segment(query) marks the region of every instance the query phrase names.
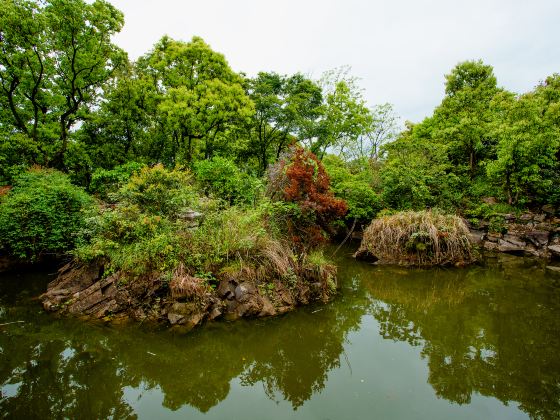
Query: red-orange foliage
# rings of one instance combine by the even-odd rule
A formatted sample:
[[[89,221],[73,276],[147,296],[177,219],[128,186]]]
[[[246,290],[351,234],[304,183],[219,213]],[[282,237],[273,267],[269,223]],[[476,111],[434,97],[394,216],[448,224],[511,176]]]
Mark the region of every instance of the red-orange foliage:
[[[290,223],[289,229],[295,242],[315,244],[325,240],[324,230],[329,231],[330,224],[336,219],[342,217],[347,211],[347,205],[345,201],[334,197],[333,193],[329,190],[330,180],[322,164],[315,155],[299,146],[293,146],[290,156],[280,162],[280,167],[282,180],[279,184],[283,186],[282,193],[283,199],[288,202],[292,202],[298,205],[305,220],[298,220]]]

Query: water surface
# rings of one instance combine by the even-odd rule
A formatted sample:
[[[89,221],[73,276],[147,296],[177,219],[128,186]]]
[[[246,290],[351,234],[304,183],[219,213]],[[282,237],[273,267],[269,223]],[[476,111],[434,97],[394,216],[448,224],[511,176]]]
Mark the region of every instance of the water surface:
[[[413,270],[391,267],[376,267],[352,260],[345,249],[338,254],[340,294],[332,304],[307,307],[274,319],[211,323],[186,335],[147,325],[112,326],[71,319],[60,319],[43,312],[37,298],[52,277],[45,273],[0,275],[0,324],[24,321],[0,326],[0,414],[7,418],[103,418],[306,419],[362,419],[369,418],[414,419],[475,419],[560,418],[560,284],[537,266],[514,256],[466,269]]]

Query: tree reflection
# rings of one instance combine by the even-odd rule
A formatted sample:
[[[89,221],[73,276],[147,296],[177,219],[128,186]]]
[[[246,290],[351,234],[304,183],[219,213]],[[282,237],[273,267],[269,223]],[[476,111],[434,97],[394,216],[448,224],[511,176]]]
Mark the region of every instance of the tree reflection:
[[[174,411],[188,404],[205,413],[226,398],[233,378],[239,378],[244,386],[262,382],[270,398],[280,395],[296,409],[313,395],[324,388],[330,370],[339,366],[347,333],[358,327],[361,316],[366,312],[368,305],[364,291],[355,286],[334,305],[306,309],[275,319],[212,323],[186,335],[175,334],[171,331],[153,330],[137,326],[109,327],[71,319],[56,320],[38,311],[34,303],[10,303],[10,310],[19,318],[26,318],[27,324],[10,326],[0,337],[0,347],[3,358],[0,364],[0,381],[3,385],[18,384],[14,395],[6,395],[0,401],[0,411],[9,417],[30,418],[49,412],[53,417],[78,418],[135,418],[134,410],[124,393],[125,388],[160,389],[164,396],[163,405]]]
[[[396,278],[388,271],[363,284],[381,301],[372,306],[372,313],[381,325],[381,333],[384,337],[422,346],[422,356],[428,360],[430,383],[438,396],[459,404],[469,403],[473,393],[494,397],[506,404],[513,401],[520,403],[520,408],[532,417],[557,419],[560,415],[560,361],[557,355],[560,348],[560,292],[539,269],[518,271],[522,259],[501,264],[493,271],[476,268],[465,270],[427,271],[410,278]]]

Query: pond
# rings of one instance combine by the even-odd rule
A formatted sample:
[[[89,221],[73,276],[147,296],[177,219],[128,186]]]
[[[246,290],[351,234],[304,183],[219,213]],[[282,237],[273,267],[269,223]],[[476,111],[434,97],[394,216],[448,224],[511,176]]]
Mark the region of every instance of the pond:
[[[535,264],[516,257],[488,260],[485,264],[464,269],[433,269],[429,270],[377,267],[352,260],[349,249],[342,249],[336,257],[339,268],[340,295],[330,304],[305,307],[280,318],[210,323],[186,335],[148,325],[113,326],[55,317],[43,312],[37,298],[53,275],[42,273],[0,275],[0,414],[6,418],[119,418],[290,419],[346,419],[389,418],[393,419],[556,418],[560,417],[560,282]]]

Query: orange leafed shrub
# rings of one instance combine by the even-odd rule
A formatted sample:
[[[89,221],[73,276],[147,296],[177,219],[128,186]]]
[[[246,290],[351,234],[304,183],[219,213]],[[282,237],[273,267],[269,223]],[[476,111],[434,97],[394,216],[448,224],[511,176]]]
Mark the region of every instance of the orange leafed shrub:
[[[281,199],[298,205],[302,217],[288,222],[288,228],[293,240],[300,243],[311,246],[324,241],[326,232],[330,232],[330,226],[333,221],[345,215],[347,211],[347,205],[345,201],[334,197],[330,189],[330,180],[322,164],[315,155],[299,146],[293,146],[288,155],[269,171],[269,187],[272,187],[272,195]]]

